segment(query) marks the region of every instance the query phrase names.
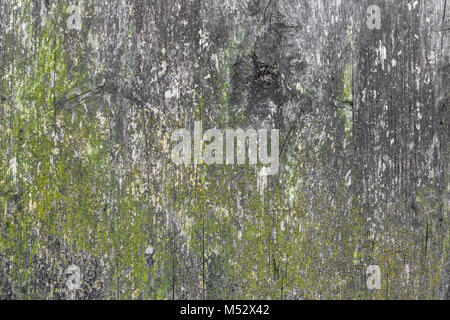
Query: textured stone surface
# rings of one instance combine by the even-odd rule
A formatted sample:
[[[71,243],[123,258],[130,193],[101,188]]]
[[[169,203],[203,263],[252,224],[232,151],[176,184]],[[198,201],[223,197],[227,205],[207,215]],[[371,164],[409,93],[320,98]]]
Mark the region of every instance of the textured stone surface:
[[[0,298],[5,299],[233,299],[265,298],[280,299],[354,298],[375,299],[448,299],[450,276],[448,202],[448,153],[450,68],[448,4],[446,0],[395,1],[381,0],[135,0],[102,1],[0,0]],[[276,176],[259,177],[260,166],[242,165],[176,166],[171,159],[171,135],[178,128],[192,129],[195,120],[203,120],[203,128],[278,128],[280,132],[280,171]],[[366,285],[368,265],[381,266],[381,290],[369,290]],[[372,4],[381,8],[380,28],[369,29],[367,10]]]

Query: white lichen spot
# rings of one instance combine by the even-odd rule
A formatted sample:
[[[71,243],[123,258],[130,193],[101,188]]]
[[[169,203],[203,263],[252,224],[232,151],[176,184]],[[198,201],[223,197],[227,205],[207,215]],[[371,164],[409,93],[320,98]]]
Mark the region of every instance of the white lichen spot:
[[[178,98],[179,96],[179,89],[177,87],[169,89],[165,93],[165,99],[168,100],[172,99],[173,98]]]
[[[208,32],[206,30],[200,29],[199,32],[200,39],[199,42],[201,48],[203,49],[207,49],[209,47],[208,36]]]
[[[270,168],[262,167],[260,171],[258,176],[257,187],[261,197],[265,196],[264,195],[264,192],[267,186],[267,172],[269,169]]]
[[[152,246],[148,246],[145,250],[145,254],[148,255],[152,255],[154,251],[153,247]]]
[[[408,264],[406,264],[404,270],[405,278],[406,282],[409,282],[410,274],[410,268]]]
[[[387,57],[387,50],[386,48],[382,43],[380,39],[379,44],[379,48],[376,49],[377,57],[375,60],[375,65],[381,64],[382,68],[383,71],[385,67],[385,61]]]
[[[351,186],[352,182],[351,170],[349,170],[346,175],[345,177],[346,185],[347,188]]]
[[[13,157],[10,161],[10,165],[11,173],[13,177],[14,180],[16,180],[17,176],[17,161],[16,157]]]
[[[166,73],[167,69],[167,62],[165,61],[164,60],[161,64],[161,69],[158,73],[158,77],[161,77]]]

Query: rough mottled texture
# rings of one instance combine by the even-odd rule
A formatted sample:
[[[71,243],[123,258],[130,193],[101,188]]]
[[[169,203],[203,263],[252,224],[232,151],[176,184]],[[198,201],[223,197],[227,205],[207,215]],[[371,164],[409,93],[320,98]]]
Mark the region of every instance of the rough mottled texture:
[[[450,83],[449,19],[450,5],[447,0],[134,0],[104,1],[0,0],[0,299],[233,299],[265,298],[280,299],[417,299],[450,299],[449,179],[448,156]],[[192,128],[195,120],[203,120],[203,128],[280,128],[280,173],[266,178],[259,176],[260,166],[176,166],[171,159],[171,134],[178,128]],[[369,290],[366,285],[366,266],[381,266],[381,290]],[[370,30],[366,24],[368,6],[377,4],[381,9],[381,28]],[[80,29],[71,26],[72,4],[82,8]],[[79,266],[82,284],[74,289],[68,266]]]

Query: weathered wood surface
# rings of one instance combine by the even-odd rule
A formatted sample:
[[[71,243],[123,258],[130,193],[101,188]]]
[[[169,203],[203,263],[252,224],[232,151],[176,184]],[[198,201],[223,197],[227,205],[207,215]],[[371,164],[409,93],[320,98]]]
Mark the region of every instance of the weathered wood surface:
[[[387,1],[383,0],[135,0],[104,1],[0,0],[0,172],[0,298],[85,299],[175,299],[272,298],[277,299],[356,298],[379,299],[450,298],[448,154],[450,67],[449,47],[450,5],[446,0]],[[202,120],[204,128],[279,128],[281,149],[279,174],[262,179],[257,166],[245,165],[176,166],[171,159],[171,135],[177,128],[193,128],[194,120]],[[381,290],[368,290],[366,267],[377,264],[381,270]],[[374,4],[380,8],[380,25],[368,23],[367,9]]]

